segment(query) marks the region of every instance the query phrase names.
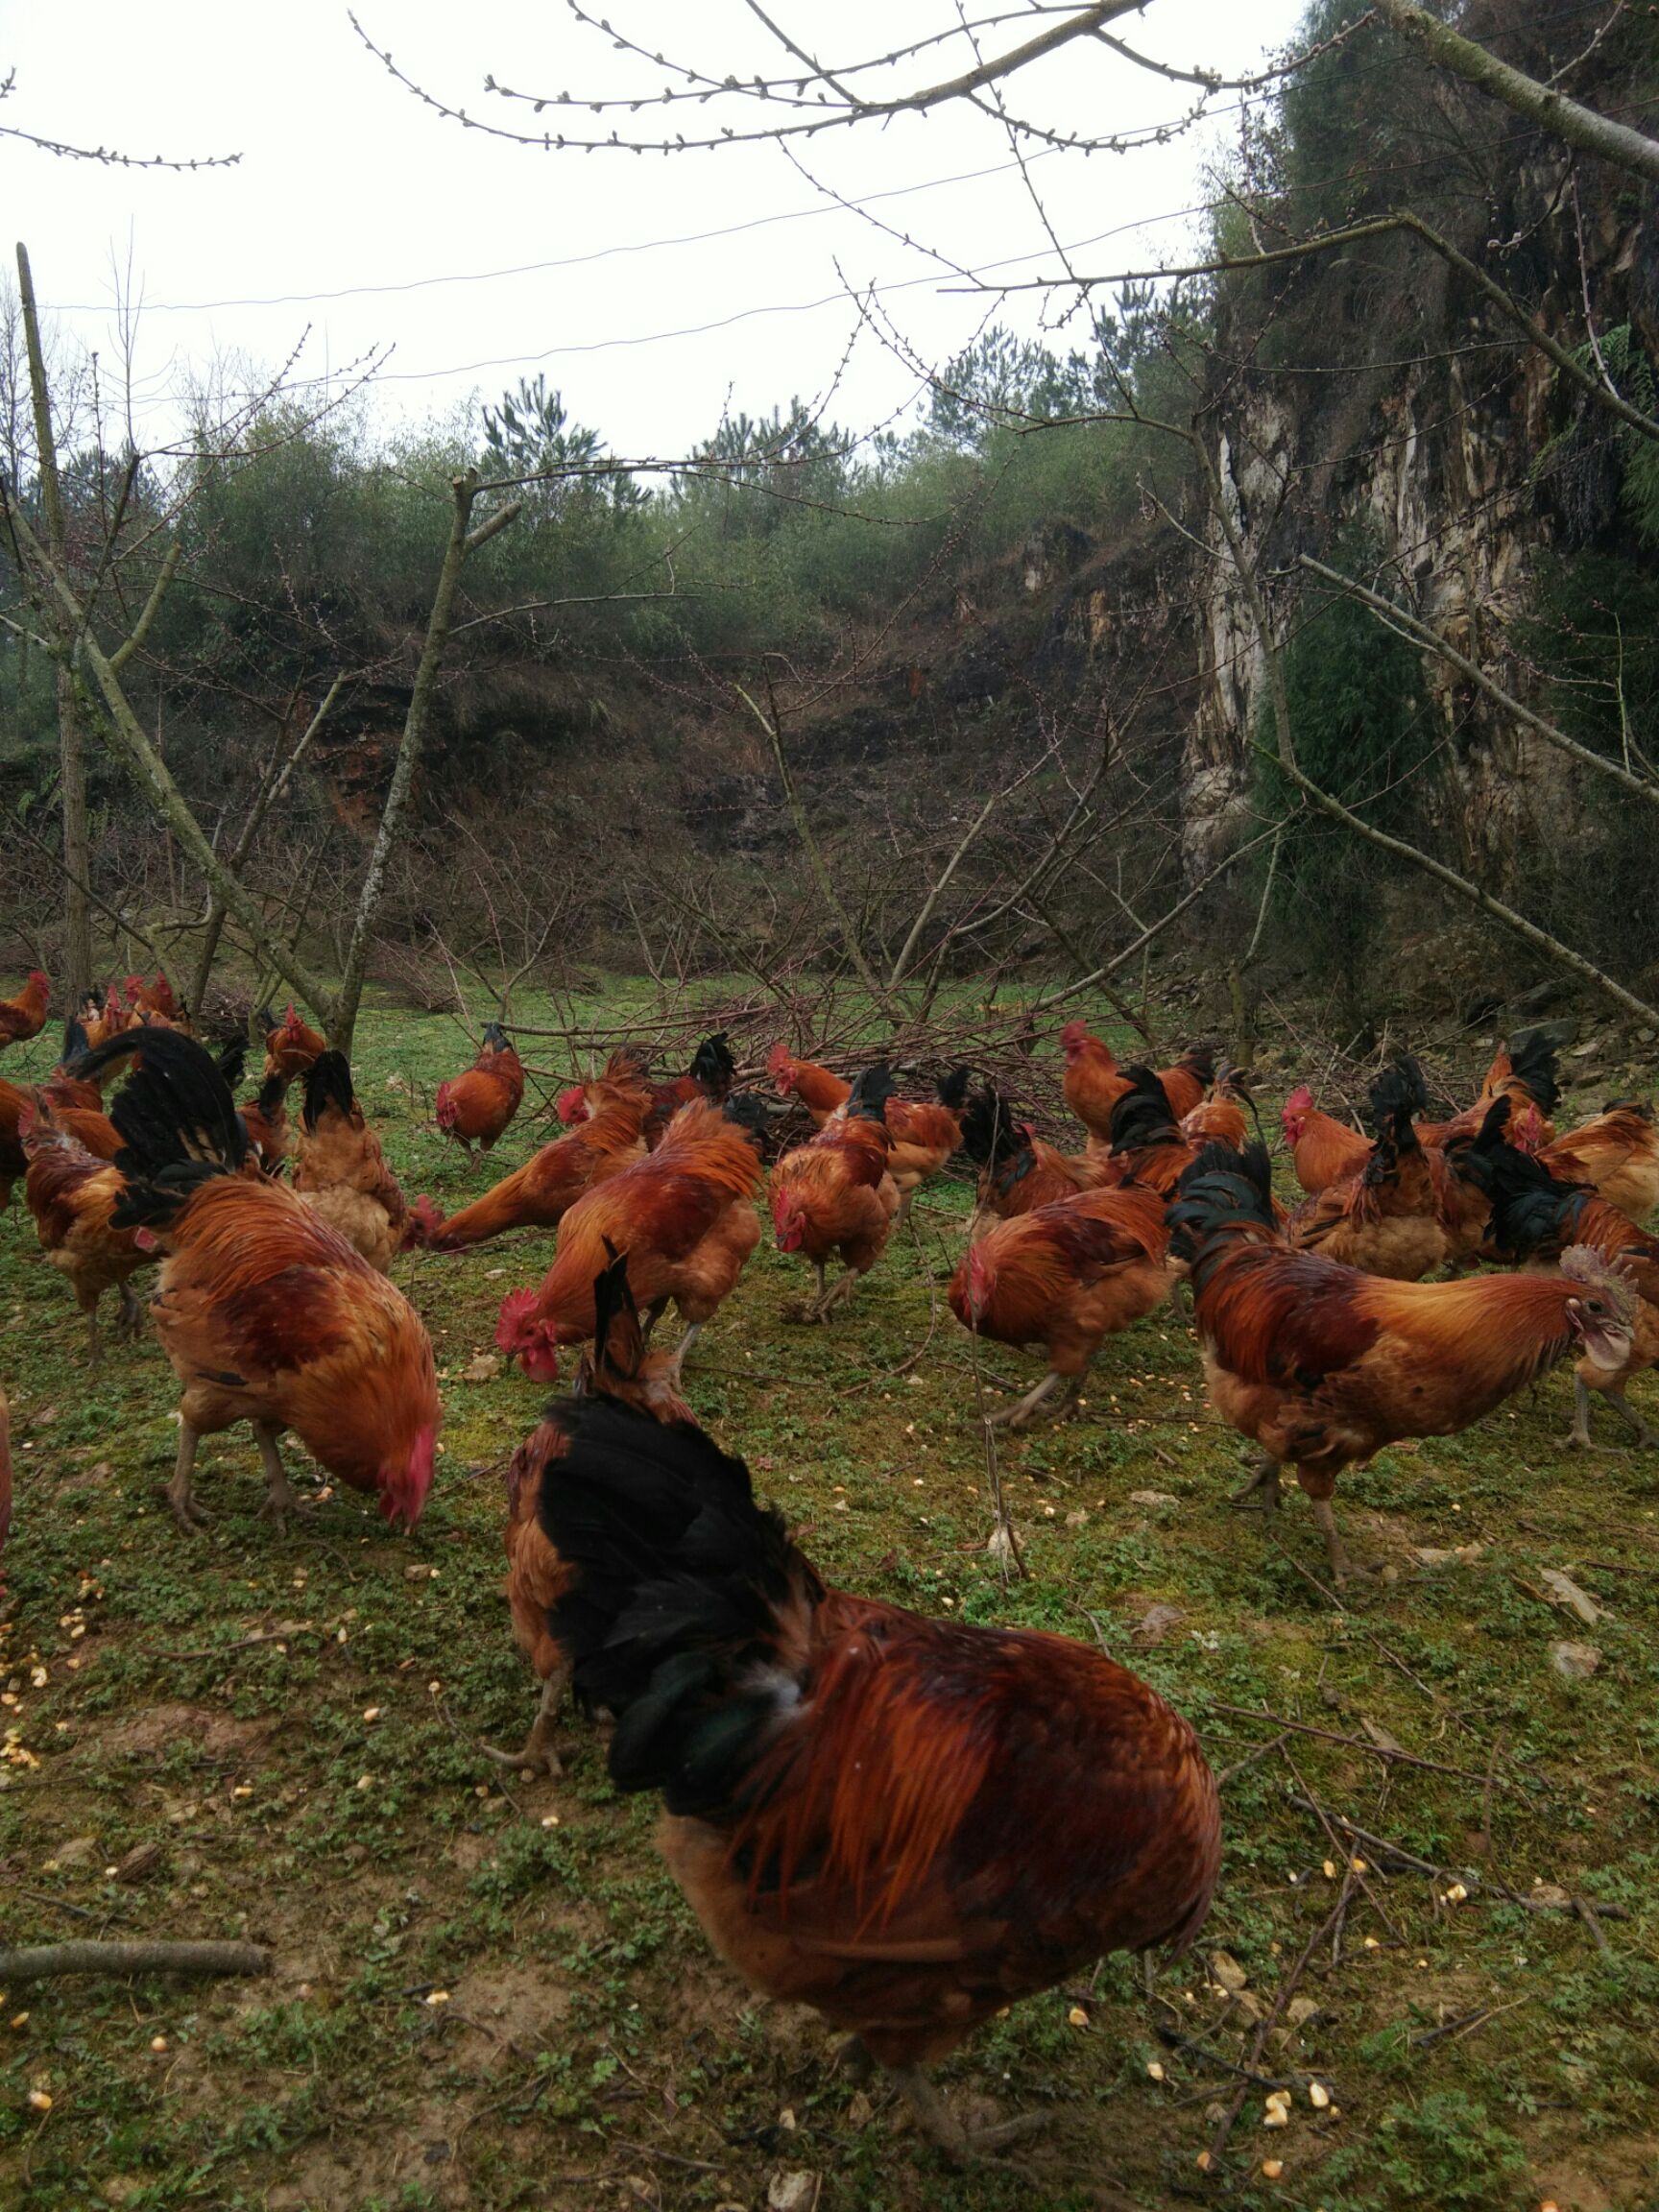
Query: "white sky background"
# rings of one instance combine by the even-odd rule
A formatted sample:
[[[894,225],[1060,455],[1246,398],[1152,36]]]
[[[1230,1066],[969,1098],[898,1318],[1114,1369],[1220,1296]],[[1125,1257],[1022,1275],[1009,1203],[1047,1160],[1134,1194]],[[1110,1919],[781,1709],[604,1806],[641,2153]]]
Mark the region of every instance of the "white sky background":
[[[673,454],[712,432],[727,403],[753,413],[826,392],[855,326],[835,264],[853,283],[910,283],[884,302],[919,355],[938,363],[970,338],[987,315],[1035,330],[1045,310],[1036,296],[1000,305],[946,291],[955,280],[920,253],[821,200],[774,146],[672,156],[547,152],[498,142],[424,109],[358,42],[341,0],[293,0],[282,8],[212,0],[0,0],[0,65],[18,76],[0,121],[80,143],[175,156],[241,152],[234,169],[144,174],[55,158],[14,140],[0,140],[3,202],[31,252],[41,306],[113,363],[116,267],[139,295],[137,424],[142,444],[166,436],[180,377],[230,356],[267,366],[283,360],[307,328],[301,372],[333,374],[377,347],[394,349],[371,407],[386,427],[496,395],[540,371],[617,452]],[[1024,254],[1012,278],[1053,268],[1056,260],[997,122],[958,108],[802,141],[805,164],[843,195],[863,197],[996,166],[1000,174],[878,204],[877,214],[978,270]],[[363,27],[418,83],[487,122],[541,129],[526,108],[484,93],[485,74],[526,90],[654,91],[664,79],[547,0],[357,0]],[[1079,274],[1181,259],[1196,239],[1195,222],[1169,218],[1206,196],[1199,169],[1238,132],[1237,93],[1219,93],[1211,126],[1128,154],[1051,154],[1031,168],[1052,224]],[[1063,130],[1142,132],[1184,115],[1196,94],[1081,42],[1009,80],[1009,107]],[[1245,73],[1291,36],[1302,0],[1159,0],[1114,29],[1164,61]],[[647,46],[722,73],[781,75],[788,65],[739,0],[595,0],[596,9]],[[954,0],[843,0],[834,9],[779,0],[767,12],[838,65],[952,23]],[[857,429],[886,421],[915,397],[916,377],[866,333],[830,404],[835,420]],[[969,65],[960,41],[904,71],[912,86]],[[813,215],[693,243],[628,251],[804,208]],[[1030,36],[1039,18],[986,32],[989,52]],[[666,119],[692,136],[717,110],[682,105]],[[663,114],[648,108],[618,127],[657,135]],[[612,126],[566,108],[541,122]],[[748,102],[724,117],[735,126],[760,119]],[[360,290],[460,276],[406,292]],[[266,307],[243,301],[331,293]]]

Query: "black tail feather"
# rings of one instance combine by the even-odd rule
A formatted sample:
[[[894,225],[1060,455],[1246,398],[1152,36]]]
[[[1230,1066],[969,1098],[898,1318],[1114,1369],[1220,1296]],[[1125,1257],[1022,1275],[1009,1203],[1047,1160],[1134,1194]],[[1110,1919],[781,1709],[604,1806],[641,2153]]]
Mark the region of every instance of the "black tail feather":
[[[541,1488],[540,1523],[561,1557],[576,1570],[572,1585],[549,1612],[549,1630],[571,1656],[575,1693],[589,1707],[607,1706],[618,1717],[609,1757],[613,1778],[624,1790],[662,1789],[670,1811],[696,1814],[732,1803],[777,1705],[777,1690],[755,1682],[775,1649],[778,1613],[798,1593],[812,1600],[822,1587],[790,1541],[781,1518],[755,1503],[748,1469],[691,1424],[665,1426],[610,1400],[563,1402],[550,1410],[568,1439],[555,1480]]]
[[[1015,1119],[1012,1107],[988,1080],[966,1101],[961,1121],[963,1149],[979,1167],[995,1167],[1025,1148],[1028,1141],[1022,1124]]]
[[[1591,1187],[1558,1182],[1537,1159],[1502,1141],[1487,1148],[1480,1184],[1492,1200],[1490,1240],[1506,1259],[1517,1262],[1542,1255],[1551,1256],[1575,1241],[1574,1224],[1585,1201],[1595,1194]]]
[[[245,1043],[240,1039],[233,1039],[225,1045],[216,1057],[215,1064],[228,1086],[233,1090],[243,1081],[247,1050]]]
[[[1110,1123],[1111,1150],[1120,1152],[1155,1144],[1180,1142],[1180,1136],[1167,1094],[1156,1073],[1144,1065],[1133,1065],[1122,1070],[1133,1086],[1113,1107]]]
[[[696,1049],[689,1066],[689,1075],[709,1090],[722,1093],[729,1088],[736,1073],[736,1062],[730,1049],[728,1033],[722,1032],[706,1037]]]
[[[880,1120],[884,1118],[886,1101],[897,1094],[888,1063],[880,1062],[859,1072],[854,1079],[847,1106],[848,1116]]]
[[[319,1118],[325,1107],[331,1106],[349,1118],[356,1102],[349,1065],[344,1053],[331,1049],[321,1053],[304,1074],[302,1123],[307,1134],[314,1132]]]
[[[115,1161],[130,1187],[110,1217],[117,1228],[168,1218],[196,1188],[214,1175],[239,1172],[248,1155],[247,1136],[223,1074],[201,1045],[176,1029],[137,1027],[108,1041],[85,1056],[80,1070],[90,1076],[116,1061],[131,1058],[134,1063],[109,1111],[124,1144]]]
[[[1240,1154],[1222,1142],[1208,1143],[1181,1176],[1166,1218],[1171,1230],[1171,1251],[1179,1258],[1194,1262],[1216,1237],[1238,1229],[1277,1231],[1271,1200],[1271,1166],[1265,1143],[1253,1140]]]
[[[723,1102],[724,1117],[741,1127],[764,1157],[771,1134],[772,1114],[767,1100],[757,1093],[747,1091],[730,1094]]]
[[[972,1070],[964,1064],[954,1068],[937,1081],[937,1094],[940,1102],[952,1111],[960,1111],[966,1098]]]
[[[1556,1042],[1553,1032],[1545,1028],[1532,1028],[1516,1033],[1506,1043],[1513,1074],[1545,1116],[1551,1116],[1560,1096]]]

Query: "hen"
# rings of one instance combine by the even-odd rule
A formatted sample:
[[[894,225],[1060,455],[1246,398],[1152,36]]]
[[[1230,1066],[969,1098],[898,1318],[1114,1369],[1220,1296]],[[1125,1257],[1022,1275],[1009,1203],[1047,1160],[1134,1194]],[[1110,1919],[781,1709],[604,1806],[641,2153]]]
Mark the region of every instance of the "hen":
[[[1591,1393],[1599,1394],[1633,1433],[1638,1447],[1659,1446],[1659,1437],[1627,1404],[1623,1389],[1632,1377],[1659,1362],[1659,1241],[1592,1188],[1565,1185],[1551,1176],[1542,1154],[1532,1158],[1505,1145],[1498,1150],[1491,1166],[1493,1244],[1509,1260],[1540,1265],[1556,1262],[1573,1247],[1587,1247],[1623,1277],[1638,1299],[1632,1343],[1625,1360],[1616,1369],[1583,1357],[1576,1365],[1575,1422],[1564,1442],[1571,1447],[1590,1447]]]
[[[485,1153],[491,1150],[517,1116],[524,1094],[525,1075],[519,1058],[499,1023],[487,1023],[480,1051],[470,1070],[440,1085],[436,1100],[436,1118],[440,1130],[457,1141],[469,1157],[475,1142]]]
[[[1206,1095],[1178,1118],[1181,1135],[1193,1142],[1220,1142],[1240,1152],[1249,1138],[1250,1118],[1255,1119],[1255,1110],[1242,1075],[1223,1060]],[[1170,1095],[1167,1072],[1163,1079],[1166,1095]]]
[[[1360,1133],[1314,1107],[1312,1090],[1303,1084],[1290,1094],[1281,1113],[1281,1124],[1290,1152],[1296,1180],[1306,1193],[1315,1196],[1331,1186],[1363,1172],[1372,1153],[1371,1142]]]
[[[993,1425],[1026,1426],[1063,1384],[1064,1392],[1051,1413],[1062,1418],[1079,1398],[1091,1363],[1105,1336],[1127,1328],[1165,1302],[1173,1282],[1163,1196],[1146,1187],[1129,1182],[1084,1192],[998,1222],[970,1246],[953,1274],[947,1296],[962,1326],[994,1341],[1019,1347],[1041,1345],[1050,1365],[1039,1383],[1011,1407],[989,1417]]]
[[[388,1272],[393,1257],[410,1241],[410,1214],[401,1189],[354,1094],[349,1067],[343,1053],[325,1049],[312,1064],[304,1077],[301,1129],[295,1156],[292,1183],[296,1193],[381,1273]]]
[[[802,1253],[816,1269],[817,1295],[804,1313],[808,1321],[827,1321],[838,1302],[850,1298],[859,1276],[873,1268],[886,1245],[901,1200],[889,1168],[892,1142],[883,1111],[892,1087],[885,1067],[866,1070],[854,1082],[848,1101],[808,1142],[786,1153],[771,1173],[771,1210],[779,1250]],[[826,1265],[830,1256],[840,1257],[845,1272],[826,1290]]]
[[[254,1018],[255,1023],[264,1036],[267,1057],[264,1073],[268,1076],[279,1073],[292,1080],[306,1073],[326,1047],[325,1038],[303,1022],[291,1002],[283,1019],[279,1023],[270,1008],[261,1008]]]
[[[493,1761],[509,1769],[541,1769],[556,1780],[562,1771],[556,1746],[557,1724],[570,1685],[570,1655],[551,1634],[548,1613],[569,1585],[570,1572],[547,1539],[541,1518],[542,1491],[550,1479],[557,1482],[568,1438],[560,1407],[553,1405],[514,1455],[508,1470],[507,1595],[515,1640],[542,1684],[540,1706],[525,1743],[515,1752],[481,1746]],[[575,1383],[577,1397],[597,1396],[626,1405],[661,1422],[690,1422],[693,1414],[680,1393],[673,1356],[646,1351],[637,1308],[628,1287],[625,1261],[617,1257],[602,1270],[594,1285],[596,1322],[594,1350],[584,1357]]]
[[[541,1527],[573,1578],[552,1610],[551,1634],[570,1652],[577,1699],[618,1716],[608,1761],[618,1789],[661,1791],[667,1807],[659,1845],[716,1952],[759,1993],[812,2006],[887,2071],[932,2139],[957,2159],[1028,2133],[1029,2118],[972,2137],[924,2073],[1011,2003],[1063,1984],[1105,1952],[1189,1943],[1204,1921],[1219,1865],[1217,1789],[1191,1728],[1146,1685],[1096,1650],[1053,1634],[938,1621],[827,1587],[772,1513],[756,1505],[747,1468],[688,1423],[664,1426],[626,1407],[595,1399],[560,1409],[567,1440],[557,1481],[542,1488]]]
[[[28,1042],[39,1033],[44,1024],[51,996],[49,977],[42,972],[36,970],[30,972],[24,986],[13,998],[0,1001],[0,1050],[12,1044]]]
[[[962,1117],[962,1149],[980,1166],[975,1215],[970,1226],[970,1239],[979,1236],[990,1218],[1009,1219],[1113,1180],[1115,1172],[1103,1154],[1067,1155],[1038,1136],[1032,1123],[1016,1121],[1008,1103],[987,1082],[968,1101]]]
[[[679,1110],[659,1147],[577,1198],[561,1223],[557,1255],[539,1290],[510,1292],[500,1310],[495,1342],[504,1355],[519,1357],[533,1380],[555,1381],[559,1346],[590,1339],[596,1327],[593,1285],[610,1255],[625,1255],[630,1290],[646,1314],[648,1331],[671,1299],[687,1326],[676,1355],[677,1366],[733,1286],[761,1235],[753,1198],[761,1172],[757,1153],[749,1135],[709,1101],[696,1101]]]
[[[936,1101],[910,1101],[889,1094],[884,1115],[891,1142],[887,1167],[901,1197],[900,1222],[906,1220],[915,1190],[941,1171],[962,1143],[962,1114],[971,1071],[959,1066],[938,1081]],[[853,1086],[819,1064],[797,1060],[781,1042],[770,1054],[767,1072],[782,1096],[798,1095],[820,1130],[848,1100]]]
[[[279,1522],[298,1504],[276,1447],[281,1431],[291,1429],[324,1468],[353,1488],[378,1496],[381,1513],[395,1526],[418,1522],[431,1483],[441,1413],[432,1351],[424,1326],[407,1300],[305,1203],[275,1180],[244,1174],[248,1145],[231,1094],[205,1052],[180,1032],[157,1027],[138,1036],[136,1064],[111,1108],[126,1145],[118,1163],[129,1188],[112,1219],[164,1254],[152,1308],[156,1330],[181,1386],[180,1446],[168,1500],[180,1527],[199,1527],[206,1518],[192,1497],[192,1477],[199,1438],[250,1421],[269,1482],[265,1510]],[[99,1051],[132,1050],[131,1035]]]
[[[1121,1069],[1110,1046],[1078,1020],[1062,1028],[1060,1042],[1066,1062],[1062,1090],[1068,1107],[1102,1143],[1110,1141],[1113,1110],[1132,1087],[1138,1070]],[[1158,1072],[1174,1120],[1178,1121],[1199,1104],[1214,1077],[1214,1054],[1209,1047],[1193,1046],[1174,1065]]]
[[[104,1354],[97,1309],[105,1290],[119,1290],[118,1333],[134,1339],[141,1329],[141,1312],[129,1280],[150,1258],[130,1227],[115,1226],[115,1214],[127,1189],[118,1167],[92,1153],[60,1124],[50,1106],[38,1101],[24,1105],[20,1139],[27,1161],[25,1197],[41,1247],[52,1266],[65,1277],[87,1322],[88,1359],[97,1367]]]
[[[1599,1116],[1544,1146],[1535,1156],[1550,1174],[1562,1181],[1592,1183],[1608,1203],[1637,1221],[1647,1216],[1659,1202],[1659,1135],[1652,1107],[1634,1101],[1615,1101]]]
[[[1443,1143],[1456,1135],[1474,1135],[1483,1124],[1490,1107],[1501,1097],[1510,1101],[1509,1142],[1529,1152],[1548,1142],[1555,1133],[1549,1118],[1559,1098],[1555,1043],[1548,1029],[1534,1028],[1519,1032],[1499,1046],[1483,1079],[1476,1102],[1447,1122],[1422,1125],[1418,1134],[1425,1144]]]
[[[1287,1239],[1295,1249],[1313,1251],[1369,1274],[1413,1283],[1443,1265],[1450,1256],[1451,1240],[1442,1221],[1435,1164],[1420,1144],[1412,1118],[1418,1098],[1398,1070],[1386,1070],[1371,1087],[1369,1105],[1377,1139],[1362,1170],[1332,1184],[1295,1209],[1287,1225]]]
[[[582,1194],[644,1157],[643,1126],[650,1108],[650,1094],[632,1057],[614,1054],[606,1071],[588,1091],[592,1108],[570,1133],[547,1145],[470,1205],[445,1220],[429,1197],[419,1198],[414,1213],[416,1239],[438,1252],[459,1251],[518,1227],[554,1228]]]
[[[681,1106],[702,1099],[724,1105],[737,1070],[724,1031],[705,1038],[694,1052],[686,1073],[661,1084],[650,1083],[647,1056],[641,1047],[627,1046],[617,1048],[608,1066],[613,1071],[626,1063],[647,1088],[648,1103],[643,1134],[648,1147],[654,1149]],[[561,1121],[580,1125],[591,1109],[589,1086],[575,1085],[561,1094],[555,1104]]]
[[[1316,1254],[1289,1250],[1272,1217],[1266,1150],[1255,1143],[1240,1157],[1211,1147],[1187,1173],[1169,1215],[1174,1252],[1190,1261],[1195,1317],[1211,1401],[1223,1420],[1263,1448],[1262,1465],[1238,1502],[1259,1492],[1264,1511],[1277,1506],[1282,1466],[1291,1465],[1311,1504],[1338,1580],[1354,1572],[1336,1527],[1330,1501],[1338,1473],[1402,1438],[1458,1433],[1553,1365],[1577,1342],[1600,1368],[1618,1369],[1629,1354],[1635,1314],[1633,1292],[1600,1260],[1579,1247],[1563,1256],[1563,1279],[1491,1276],[1437,1285],[1397,1283],[1363,1275]]]
[[[135,1020],[145,1023],[156,1022],[178,1026],[183,1024],[184,1014],[164,970],[158,969],[153,985],[136,974],[124,978],[124,995]]]

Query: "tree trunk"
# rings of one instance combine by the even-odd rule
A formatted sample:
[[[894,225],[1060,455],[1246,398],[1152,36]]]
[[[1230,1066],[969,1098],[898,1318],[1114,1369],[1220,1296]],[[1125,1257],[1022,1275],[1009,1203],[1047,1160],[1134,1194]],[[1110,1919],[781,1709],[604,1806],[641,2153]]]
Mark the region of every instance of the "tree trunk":
[[[522,502],[513,501],[473,531],[468,528],[481,481],[475,469],[469,469],[452,479],[451,526],[405,720],[404,733],[359,901],[339,992],[327,1019],[329,1045],[349,1056],[365,976],[372,928],[382,902],[389,861],[402,826],[428,733],[438,675],[451,627],[454,596],[467,557],[517,518]]]
[[[60,802],[65,894],[66,1012],[73,1013],[92,983],[93,961],[89,897],[90,860],[86,815],[84,742],[75,681],[69,666],[60,663],[56,676],[60,761]],[[47,543],[55,564],[66,572],[66,535],[46,373],[29,256],[21,241],[16,246],[20,303],[24,325]]]

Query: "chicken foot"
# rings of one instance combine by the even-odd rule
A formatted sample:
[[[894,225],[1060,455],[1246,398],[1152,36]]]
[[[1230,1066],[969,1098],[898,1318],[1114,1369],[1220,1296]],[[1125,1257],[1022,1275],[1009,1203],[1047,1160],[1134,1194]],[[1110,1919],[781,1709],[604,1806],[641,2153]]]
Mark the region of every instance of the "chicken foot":
[[[1029,1425],[1059,1385],[1064,1385],[1064,1394],[1051,1409],[1051,1418],[1057,1421],[1065,1417],[1074,1407],[1082,1390],[1084,1379],[1082,1375],[1067,1378],[1052,1369],[1028,1392],[1013,1407],[983,1416],[986,1427],[1005,1427],[1018,1431]]]
[[[120,1285],[120,1305],[117,1320],[118,1331],[129,1342],[136,1342],[143,1333],[143,1310],[129,1280]]]
[[[543,1682],[537,1713],[524,1743],[517,1751],[504,1750],[481,1743],[479,1748],[487,1758],[505,1770],[540,1769],[555,1782],[563,1777],[563,1767],[553,1743],[557,1723],[565,1703],[570,1681],[570,1668],[560,1668]]]
[[[848,1266],[834,1284],[826,1287],[826,1271],[825,1262],[815,1262],[818,1285],[817,1294],[803,1310],[803,1319],[808,1323],[827,1323],[834,1307],[850,1299],[857,1279],[857,1270]]]
[[[685,1357],[702,1334],[705,1324],[700,1322],[688,1325],[674,1354],[673,1363],[676,1382],[680,1379]]]
[[[1591,1389],[1582,1380],[1575,1379],[1575,1407],[1574,1425],[1561,1443],[1566,1449],[1585,1449],[1606,1454],[1622,1454],[1631,1447],[1596,1445],[1590,1435]],[[1605,1390],[1597,1393],[1634,1434],[1634,1449],[1659,1447],[1659,1433],[1647,1426],[1629,1406],[1622,1391]]]
[[[927,2075],[921,2068],[890,2066],[885,2070],[909,2105],[918,2126],[954,2164],[964,2164],[1025,2139],[1047,2126],[1047,2114],[1029,2113],[998,2125],[969,2132]]]
[[[1276,1510],[1281,1501],[1281,1465],[1271,1455],[1262,1455],[1255,1473],[1243,1486],[1231,1494],[1228,1503],[1241,1509],[1261,1511],[1269,1516]]]
[[[260,1509],[260,1517],[273,1519],[279,1533],[286,1533],[287,1517],[291,1512],[305,1517],[312,1511],[311,1505],[294,1491],[277,1448],[278,1430],[275,1424],[256,1422],[252,1424],[261,1461],[266,1473],[268,1485],[267,1497]]]
[[[177,1526],[185,1534],[201,1533],[211,1524],[211,1515],[197,1503],[193,1496],[193,1468],[199,1441],[198,1432],[185,1421],[181,1421],[180,1440],[175,1471],[167,1490],[168,1503]]]

